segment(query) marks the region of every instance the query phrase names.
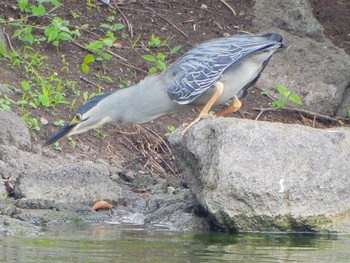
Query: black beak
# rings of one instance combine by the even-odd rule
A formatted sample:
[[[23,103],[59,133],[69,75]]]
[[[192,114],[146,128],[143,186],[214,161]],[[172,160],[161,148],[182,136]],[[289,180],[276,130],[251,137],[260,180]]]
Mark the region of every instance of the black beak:
[[[51,136],[42,146],[43,147],[49,146],[57,141],[61,138],[68,134],[78,123],[72,123],[74,124],[69,124],[65,126],[60,130],[56,133]]]

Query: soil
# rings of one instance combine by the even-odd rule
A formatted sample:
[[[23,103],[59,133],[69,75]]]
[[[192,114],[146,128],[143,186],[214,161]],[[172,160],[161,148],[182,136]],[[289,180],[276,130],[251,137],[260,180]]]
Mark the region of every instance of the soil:
[[[75,90],[65,90],[66,100],[71,101],[76,99],[76,105],[84,104],[82,92],[96,93],[100,91],[98,85],[103,93],[125,85],[138,82],[147,76],[150,63],[142,59],[142,55],[149,53],[156,54],[160,49],[146,47],[152,33],[162,39],[169,39],[169,46],[182,45],[181,51],[167,58],[169,64],[195,44],[214,38],[243,31],[255,32],[251,25],[252,15],[251,9],[253,2],[244,0],[226,1],[234,10],[236,14],[220,1],[194,1],[190,0],[172,1],[119,1],[109,1],[118,8],[114,9],[95,1],[97,7],[89,8],[84,1],[60,0],[64,6],[51,12],[66,20],[69,20],[71,26],[89,25],[88,30],[82,30],[82,36],[77,41],[81,45],[100,38],[106,33],[99,26],[115,18],[113,23],[120,22],[128,26],[118,32],[117,46],[112,51],[126,59],[123,64],[116,57],[105,63],[93,63],[89,74],[81,73],[80,66],[88,52],[72,42],[62,42],[57,48],[49,44],[34,45],[35,50],[46,56],[45,62],[48,66],[42,70],[45,75],[57,74],[61,78],[77,82]],[[168,147],[166,137],[169,125],[176,127],[195,118],[199,111],[194,110],[184,113],[163,117],[141,126],[110,124],[97,131],[92,131],[73,137],[77,142],[77,147],[73,149],[65,138],[61,140],[62,154],[74,154],[85,159],[103,158],[121,164],[125,168],[145,169],[159,174],[166,173],[178,174],[171,151]],[[321,128],[328,127],[338,124],[330,120],[310,117],[298,112],[282,110],[270,111],[262,113],[253,108],[270,108],[272,99],[261,92],[258,81],[256,86],[243,101],[243,106],[240,113],[234,113],[231,117],[255,119],[259,116],[259,120],[301,124]],[[350,6],[349,1],[311,0],[315,15],[324,27],[326,35],[338,46],[345,49],[350,55],[350,22],[348,18]],[[43,125],[39,133],[33,133],[33,140],[40,145],[57,129],[52,123],[63,118],[67,123],[74,113],[69,105],[59,105],[54,109],[40,108],[32,111],[31,115],[42,120],[48,120],[49,125]],[[0,68],[2,73],[0,82],[20,88],[20,81],[29,78],[21,68],[12,68],[2,61]],[[0,4],[0,14],[3,19],[19,19],[19,13],[14,7],[17,1],[8,0]],[[27,20],[36,25],[46,25],[50,23],[50,18],[32,18]],[[15,39],[10,40],[14,49],[20,49],[24,44]],[[113,78],[113,83],[98,78],[95,73]],[[4,27],[5,31],[9,36],[13,35],[14,28]],[[80,16],[75,18],[71,15],[73,11]],[[135,42],[139,38],[135,47],[131,48],[131,43]],[[69,71],[61,71],[62,67],[67,67]],[[14,110],[21,114],[20,108],[14,108]],[[15,98],[22,94],[14,94]],[[221,110],[218,106],[215,111]]]

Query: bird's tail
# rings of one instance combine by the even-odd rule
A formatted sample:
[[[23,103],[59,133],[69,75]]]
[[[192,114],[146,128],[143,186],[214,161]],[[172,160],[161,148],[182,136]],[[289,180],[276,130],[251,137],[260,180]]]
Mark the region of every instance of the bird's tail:
[[[281,34],[277,33],[264,33],[262,34],[257,35],[261,37],[262,37],[268,40],[280,43],[280,45],[277,51],[281,51],[286,48],[288,47],[283,43],[283,36]]]

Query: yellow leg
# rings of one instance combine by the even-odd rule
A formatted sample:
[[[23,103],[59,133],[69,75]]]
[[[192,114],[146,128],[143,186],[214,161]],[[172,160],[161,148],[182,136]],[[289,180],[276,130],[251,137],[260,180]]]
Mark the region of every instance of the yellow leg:
[[[201,119],[206,118],[210,116],[209,113],[210,110],[214,104],[221,95],[223,91],[224,87],[223,83],[222,82],[218,82],[214,85],[216,86],[216,91],[204,107],[200,113],[198,117],[189,124],[185,128],[182,132],[182,135],[184,135],[187,131],[190,128],[195,124],[201,120]]]
[[[222,117],[227,115],[233,112],[235,112],[239,110],[241,108],[242,104],[240,100],[235,96],[234,101],[233,99],[232,105],[226,108],[222,111],[215,115],[218,117]]]

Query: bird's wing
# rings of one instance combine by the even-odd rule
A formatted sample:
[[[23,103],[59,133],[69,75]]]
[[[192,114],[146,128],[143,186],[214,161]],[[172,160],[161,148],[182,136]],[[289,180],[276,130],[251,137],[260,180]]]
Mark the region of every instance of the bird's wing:
[[[168,88],[168,96],[174,101],[180,104],[188,104],[197,98],[216,83],[227,69],[239,64],[244,58],[255,52],[266,48],[276,42],[258,37],[254,36],[238,36],[216,39],[199,45],[186,53],[171,65],[171,75],[172,79]]]

